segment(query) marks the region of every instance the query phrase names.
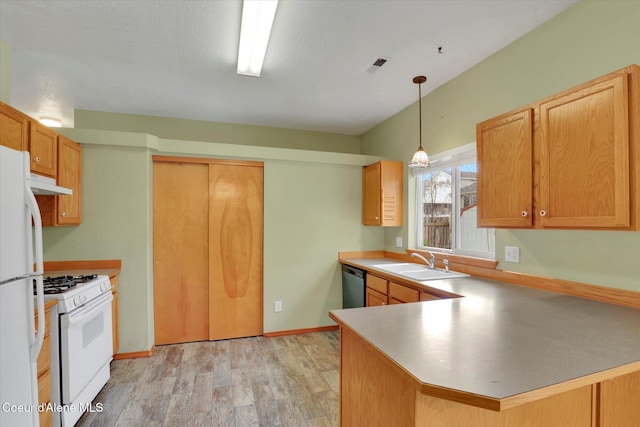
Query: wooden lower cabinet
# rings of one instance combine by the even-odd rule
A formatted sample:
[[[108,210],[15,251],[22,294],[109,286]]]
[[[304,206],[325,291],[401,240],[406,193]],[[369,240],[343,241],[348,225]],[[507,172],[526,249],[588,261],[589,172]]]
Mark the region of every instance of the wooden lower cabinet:
[[[38,388],[38,402],[46,404],[51,402],[51,369],[50,371],[51,359],[50,332],[50,309],[56,304],[56,300],[45,304],[45,334],[41,350],[38,357],[37,362]],[[52,426],[52,412],[39,412],[40,426]],[[38,323],[38,317],[36,314],[35,320],[36,327]]]
[[[156,345],[184,342],[233,338],[259,335],[263,333],[262,275],[263,223],[263,164],[258,162],[223,161],[211,159],[166,158],[157,156],[154,160],[154,282],[155,340]]]
[[[402,303],[417,302],[420,300],[419,295],[419,291],[416,290],[403,285],[392,282],[389,282],[389,298],[391,304],[398,303]]]
[[[635,372],[598,383],[598,395],[600,404],[598,410],[598,427],[640,427],[640,372]]]
[[[443,427],[453,427],[471,425],[477,427],[592,427],[592,386],[586,386],[577,389],[545,398],[501,411],[496,411],[416,393],[416,425],[423,425]]]
[[[387,305],[387,301],[388,299],[387,295],[381,293],[368,287],[366,289],[366,307],[376,306]]]
[[[366,303],[364,304],[368,307],[371,306],[377,306],[384,305],[388,304],[388,280],[369,274],[366,274],[366,290],[365,288],[366,295]]]
[[[341,395],[341,427],[379,426],[410,427],[418,426],[441,427],[459,427],[463,426],[484,427],[640,427],[640,371],[612,378],[608,380],[557,393],[540,390],[539,399],[506,408],[498,411],[424,394],[415,380],[349,328],[341,326]],[[440,389],[437,393],[451,393]],[[473,396],[469,394],[468,399],[473,400]]]
[[[369,274],[366,277],[366,306],[376,306],[390,304],[398,304],[439,299],[440,297],[416,290],[416,289]]]

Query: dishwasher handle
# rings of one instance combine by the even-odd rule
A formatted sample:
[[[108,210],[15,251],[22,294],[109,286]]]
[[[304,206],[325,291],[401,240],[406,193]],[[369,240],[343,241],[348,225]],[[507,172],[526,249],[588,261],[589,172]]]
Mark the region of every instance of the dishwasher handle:
[[[352,275],[353,275],[361,279],[364,279],[366,272],[362,270],[346,265],[342,265],[342,272]]]

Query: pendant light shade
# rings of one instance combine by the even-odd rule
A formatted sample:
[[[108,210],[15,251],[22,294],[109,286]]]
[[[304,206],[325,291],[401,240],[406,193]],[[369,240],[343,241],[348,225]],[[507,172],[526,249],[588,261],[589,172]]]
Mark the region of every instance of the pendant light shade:
[[[413,83],[418,84],[419,92],[419,145],[418,149],[411,160],[408,165],[411,168],[425,168],[429,166],[429,159],[427,154],[424,150],[422,144],[422,127],[421,104],[421,84],[426,82],[427,78],[424,76],[417,76],[413,78]]]

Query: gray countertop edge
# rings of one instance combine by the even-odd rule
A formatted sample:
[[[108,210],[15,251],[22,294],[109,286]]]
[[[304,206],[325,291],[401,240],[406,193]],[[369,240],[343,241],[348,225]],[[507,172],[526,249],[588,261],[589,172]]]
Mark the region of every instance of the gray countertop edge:
[[[332,310],[331,315],[337,322],[347,326],[417,381],[422,392],[438,397],[439,391],[450,398],[457,393],[461,399],[484,402],[489,409],[503,408],[502,402],[527,400],[521,396],[531,396],[546,388],[566,391],[568,384],[577,386],[640,369],[640,310],[471,276],[472,277],[422,282],[410,281],[413,286],[460,297],[415,303],[351,309]],[[406,283],[408,279],[371,267],[377,264],[399,262],[389,258],[354,258],[343,261],[370,272],[377,272],[391,280],[396,276]]]

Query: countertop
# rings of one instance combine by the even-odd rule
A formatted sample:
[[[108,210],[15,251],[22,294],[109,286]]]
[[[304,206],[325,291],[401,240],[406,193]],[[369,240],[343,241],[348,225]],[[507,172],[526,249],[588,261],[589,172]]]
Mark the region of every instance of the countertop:
[[[424,386],[444,388],[498,400],[565,382],[629,364],[637,364],[634,370],[640,368],[640,310],[484,279],[468,277],[452,279],[412,283],[461,296],[456,298],[386,306],[333,310],[330,317],[354,331]],[[388,258],[347,259],[348,264],[376,273],[372,265],[399,262]],[[395,276],[385,271],[384,277]]]
[[[45,270],[43,277],[69,276],[77,276],[93,274],[106,275],[112,278],[116,276],[120,273],[120,269],[108,268],[102,269],[79,269],[57,270]]]
[[[105,275],[113,278],[121,273],[121,260],[79,260],[75,261],[44,261],[44,277],[67,276],[76,276],[92,274]]]

